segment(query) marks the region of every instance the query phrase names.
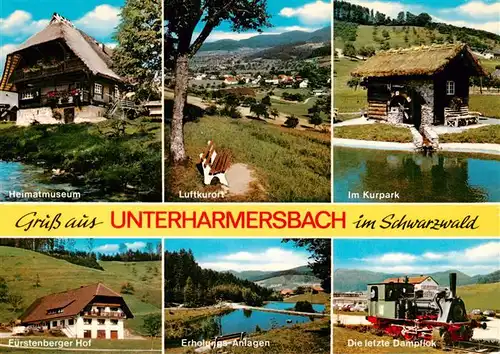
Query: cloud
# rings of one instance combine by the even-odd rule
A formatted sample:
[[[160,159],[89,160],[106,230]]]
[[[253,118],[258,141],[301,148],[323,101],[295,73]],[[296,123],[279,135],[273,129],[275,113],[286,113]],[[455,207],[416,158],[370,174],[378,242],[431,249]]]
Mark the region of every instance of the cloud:
[[[308,261],[308,254],[297,251],[287,250],[280,248],[269,248],[261,252],[246,252],[246,251],[216,256],[214,259],[200,260],[200,267],[221,271],[227,271],[231,270],[238,271],[248,271],[252,270],[269,271],[277,271],[289,269],[301,266],[307,265]]]
[[[411,263],[417,260],[417,256],[411,255],[413,254],[403,253],[399,253],[395,252],[397,253],[388,253],[375,257],[364,258],[360,260],[367,262],[382,263],[387,264],[408,262]]]
[[[46,19],[40,20],[33,20],[32,15],[26,11],[20,10],[16,10],[5,18],[0,18],[0,31],[3,36],[22,35],[29,35],[37,32],[45,27],[50,21]]]
[[[300,7],[295,8],[287,7],[283,8],[278,15],[289,18],[293,17],[297,17],[302,23],[311,24],[319,24],[329,22],[331,18],[332,14],[332,6],[330,2],[322,1],[318,1],[306,4]]]
[[[119,245],[117,244],[105,244],[94,248],[95,253],[96,252],[105,253],[111,253],[118,252],[119,248]]]
[[[496,241],[490,241],[476,246],[456,251],[428,251],[421,254],[399,253],[398,252],[381,254],[355,260],[363,262],[361,268],[373,271],[387,273],[405,273],[418,274],[429,273],[453,269],[457,269],[470,275],[490,273],[500,268],[500,242]]]
[[[129,250],[131,250],[135,251],[143,248],[146,247],[146,243],[141,241],[136,241],[132,243],[125,243],[125,244]]]
[[[119,24],[120,18],[120,9],[107,4],[96,6],[93,10],[87,13],[82,17],[74,22],[76,26],[81,28],[86,31],[90,34],[99,37],[107,36],[114,31],[115,27]]]
[[[12,44],[7,44],[0,46],[0,75],[2,75],[6,58],[7,54],[12,53],[10,52],[14,51],[17,46],[18,45]]]
[[[117,45],[117,43],[115,42],[108,42],[110,43],[105,43],[105,46],[112,49],[116,47]]]
[[[451,20],[438,17],[432,16],[434,22],[441,22],[445,23],[459,27],[465,27],[483,30],[493,33],[500,34],[500,25],[498,21],[493,21],[479,22],[464,20]]]
[[[241,32],[241,33],[229,31],[213,31],[207,39],[206,42],[212,42],[220,40],[235,40],[237,41],[251,38],[260,35],[260,33],[256,31],[246,32]],[[277,35],[281,34],[285,32],[296,31],[312,32],[320,29],[316,27],[290,26],[284,26],[282,27],[278,27],[272,28],[268,31],[263,32],[262,34],[271,35]],[[193,34],[193,40],[199,35],[199,31]]]
[[[497,26],[500,26],[500,24],[498,24],[498,20],[500,12],[500,1],[489,4],[482,1],[469,1],[469,2],[453,8],[444,9],[439,11],[441,13],[449,13],[454,14],[458,13],[470,17],[479,18],[489,18],[497,20]]]

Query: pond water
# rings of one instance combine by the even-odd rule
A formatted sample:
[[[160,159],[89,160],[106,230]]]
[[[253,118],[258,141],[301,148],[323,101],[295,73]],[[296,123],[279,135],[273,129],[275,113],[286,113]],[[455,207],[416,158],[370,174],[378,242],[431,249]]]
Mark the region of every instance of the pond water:
[[[419,153],[392,151],[335,147],[334,152],[334,197],[336,202],[500,202],[500,159],[457,153],[436,153],[431,156],[425,156]],[[375,192],[384,193],[399,192],[399,199],[392,197],[384,200],[372,199],[364,192]]]
[[[267,312],[254,310],[236,310],[220,317],[220,322],[222,334],[226,334],[238,332],[244,332],[251,333],[256,331],[256,326],[259,326],[263,330],[268,330],[272,328],[278,328],[287,326],[291,326],[298,323],[310,322],[311,318],[304,316],[300,316],[278,313]],[[284,310],[293,309],[295,303],[272,302],[265,305],[264,307]],[[322,312],[324,309],[324,305],[313,305],[313,308],[317,311]]]
[[[77,191],[77,189],[68,184],[58,183],[59,184],[47,183],[43,183],[44,178],[43,169],[35,166],[28,165],[18,162],[10,162],[0,161],[0,201],[37,201],[62,200],[56,197],[56,192],[64,192]],[[22,193],[37,192],[48,193],[42,198],[31,198],[25,195],[21,196],[12,195],[13,192],[24,192]]]

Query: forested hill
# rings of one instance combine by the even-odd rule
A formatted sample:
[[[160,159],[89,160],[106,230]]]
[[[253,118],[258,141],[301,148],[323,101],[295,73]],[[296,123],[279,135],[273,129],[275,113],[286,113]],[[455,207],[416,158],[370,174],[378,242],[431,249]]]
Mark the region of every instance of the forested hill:
[[[434,22],[431,16],[426,13],[414,14],[410,12],[401,11],[395,19],[378,11],[341,0],[334,0],[334,15],[335,23],[334,30],[335,40],[340,39],[344,42],[363,42],[362,45],[379,43],[382,50],[392,47],[390,39],[391,29],[388,36],[381,33],[387,26],[394,27],[399,27],[407,33],[400,37],[405,39],[404,43],[397,43],[399,47],[403,46],[460,41],[468,44],[474,49],[480,51],[489,49],[500,48],[500,36],[490,32],[464,27],[459,27],[444,23]],[[376,28],[380,28],[380,33],[376,33]],[[373,29],[373,43],[368,43],[372,38]],[[362,31],[368,27],[371,31]]]
[[[165,302],[167,307],[173,304],[183,304],[188,307],[197,307],[215,304],[218,300],[226,300],[236,302],[244,302],[250,305],[260,305],[263,301],[272,299],[273,291],[260,286],[248,280],[241,279],[228,272],[219,272],[209,269],[202,269],[196,261],[191,250],[182,250],[171,252],[165,251]]]

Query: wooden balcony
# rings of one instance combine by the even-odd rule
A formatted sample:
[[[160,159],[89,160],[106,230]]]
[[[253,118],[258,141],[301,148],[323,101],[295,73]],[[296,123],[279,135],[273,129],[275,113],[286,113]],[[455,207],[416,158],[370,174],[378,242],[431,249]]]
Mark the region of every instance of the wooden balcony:
[[[83,313],[83,317],[91,317],[108,318],[112,318],[119,319],[124,318],[126,317],[125,313],[114,311],[107,312],[105,311],[87,311]]]
[[[45,77],[68,73],[72,72],[76,72],[81,70],[85,70],[85,67],[81,60],[77,58],[72,58],[74,59],[69,59],[62,62],[59,65],[51,67],[40,67],[35,71],[26,71],[22,69],[18,69],[14,71],[11,81],[14,83],[43,78]]]

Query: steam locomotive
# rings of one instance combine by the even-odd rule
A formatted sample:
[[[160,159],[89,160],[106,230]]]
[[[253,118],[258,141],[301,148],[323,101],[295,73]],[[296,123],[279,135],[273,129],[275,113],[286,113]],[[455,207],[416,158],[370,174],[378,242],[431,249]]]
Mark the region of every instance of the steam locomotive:
[[[375,327],[394,337],[402,337],[408,341],[441,339],[445,345],[450,345],[454,342],[471,341],[474,328],[486,328],[486,323],[482,324],[474,320],[469,320],[463,300],[456,295],[456,283],[457,277],[456,273],[450,273],[449,277],[450,283],[449,289],[441,289],[434,292],[432,297],[424,297],[423,290],[415,290],[415,286],[409,283],[407,278],[402,282],[396,282],[368,284],[368,292],[369,296],[367,320]]]

